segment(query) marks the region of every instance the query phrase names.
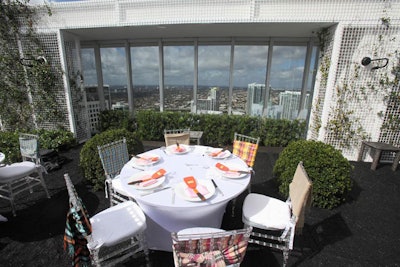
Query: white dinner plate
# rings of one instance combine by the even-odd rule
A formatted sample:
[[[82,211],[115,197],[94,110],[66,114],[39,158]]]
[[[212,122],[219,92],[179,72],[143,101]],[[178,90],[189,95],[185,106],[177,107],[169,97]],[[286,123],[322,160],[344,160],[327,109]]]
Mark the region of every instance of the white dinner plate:
[[[132,158],[133,162],[133,164],[135,164],[139,166],[150,166],[155,164],[160,161],[160,156],[157,155],[152,153],[143,153],[136,156],[142,157],[140,159],[135,157]],[[158,159],[154,161],[150,160],[146,160],[146,158],[153,159],[151,158],[156,158]]]
[[[223,150],[222,148],[220,149],[212,149],[208,154],[211,158],[216,159],[225,159],[231,156],[231,152],[228,150],[226,150],[220,153],[216,156],[212,156],[213,153],[217,153],[222,150]]]
[[[175,191],[176,195],[185,200],[189,201],[198,202],[202,201],[196,194],[196,197],[192,197],[188,194],[186,192],[188,191],[186,191],[188,187],[185,182],[181,182],[175,186]],[[215,194],[215,188],[211,183],[210,181],[197,180],[196,178],[196,182],[201,185],[206,187],[208,191],[208,193],[203,195],[207,200]]]
[[[155,171],[144,171],[137,173],[132,176],[128,179],[127,183],[139,180],[150,178],[152,174],[154,174]],[[141,190],[147,190],[155,188],[161,185],[165,180],[165,176],[162,176],[156,180],[156,182],[148,186],[144,187],[143,187],[138,184],[131,185],[136,189]]]
[[[215,169],[225,177],[228,178],[234,178],[232,179],[242,178],[248,175],[248,173],[231,172],[231,171],[226,172],[219,169],[214,165]],[[249,172],[248,168],[245,168],[245,167],[230,163],[225,163],[224,161],[223,165],[227,166],[230,170],[235,170]]]
[[[177,150],[177,145],[175,144],[170,146],[169,146],[166,148],[168,152],[172,153],[173,154],[185,154],[189,152],[190,151],[190,147],[187,145],[181,144],[178,146],[184,150],[182,151],[177,151],[176,148]]]

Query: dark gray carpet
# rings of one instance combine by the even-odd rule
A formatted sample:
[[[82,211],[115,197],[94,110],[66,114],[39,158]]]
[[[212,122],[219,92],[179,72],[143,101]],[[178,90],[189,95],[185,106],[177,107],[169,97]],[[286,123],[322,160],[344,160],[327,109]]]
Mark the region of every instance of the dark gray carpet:
[[[389,164],[380,164],[376,171],[370,170],[370,163],[351,162],[354,167],[353,175],[354,187],[346,203],[333,210],[327,210],[312,208],[306,219],[306,224],[302,235],[295,237],[295,248],[289,257],[289,266],[400,266],[400,224],[400,169],[395,172],[391,171]],[[49,173],[45,177],[52,199],[47,199],[42,189],[36,187],[34,195],[27,194],[17,198],[17,217],[12,217],[8,201],[0,200],[0,213],[10,220],[5,223],[0,223],[0,266],[70,266],[70,262],[63,249],[63,234],[68,203],[68,198],[63,178],[63,173],[69,173],[90,214],[94,214],[108,207],[108,201],[104,196],[104,192],[93,192],[83,179],[79,167],[79,158],[80,146],[60,154],[71,160],[59,170]],[[252,191],[269,195],[282,199],[272,176],[272,169],[280,150],[262,149],[257,156],[255,167],[255,178],[252,183]],[[250,267],[267,266],[280,266],[282,262],[281,252],[250,245],[242,266]],[[230,205],[227,209],[222,228],[227,229],[241,228],[241,204],[246,194],[242,194],[237,203],[236,215],[234,219],[230,216]],[[150,257],[153,266],[173,266],[172,253],[152,251]],[[130,259],[119,266],[142,266],[144,262],[140,259]],[[146,149],[153,148],[147,145]]]

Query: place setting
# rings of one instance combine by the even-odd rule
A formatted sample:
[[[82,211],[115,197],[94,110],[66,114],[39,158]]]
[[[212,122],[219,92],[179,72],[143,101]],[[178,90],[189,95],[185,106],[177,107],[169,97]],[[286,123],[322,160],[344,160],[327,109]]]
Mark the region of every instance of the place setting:
[[[129,164],[134,168],[142,170],[146,170],[146,169],[155,165],[161,161],[162,159],[163,158],[158,155],[153,153],[149,153],[148,152],[140,154],[136,155],[133,155],[131,159],[128,163]]]
[[[206,155],[211,158],[214,159],[220,160],[221,159],[225,159],[229,158],[232,154],[228,149],[222,148],[212,148],[211,150],[206,152]]]
[[[138,190],[139,194],[143,196],[151,194],[167,189],[172,188],[164,186],[164,181],[165,183],[167,171],[161,168],[155,171],[151,170],[143,171],[135,174],[128,178],[127,183],[128,185],[132,185],[134,189]]]
[[[194,202],[199,202],[206,201],[212,197],[216,193],[216,188],[213,183],[209,180],[199,180],[192,176],[183,177],[183,181],[175,185],[174,190],[175,194],[180,198],[187,201]]]
[[[246,177],[247,175],[251,173],[249,169],[245,167],[235,164],[227,162],[223,164],[219,162],[218,161],[215,165],[215,169],[223,178],[234,179],[238,179]]]
[[[166,146],[166,151],[168,154],[172,154],[179,155],[185,154],[191,151],[192,150],[190,146],[188,145],[183,144],[179,144],[177,141],[176,144],[171,145],[167,147]]]

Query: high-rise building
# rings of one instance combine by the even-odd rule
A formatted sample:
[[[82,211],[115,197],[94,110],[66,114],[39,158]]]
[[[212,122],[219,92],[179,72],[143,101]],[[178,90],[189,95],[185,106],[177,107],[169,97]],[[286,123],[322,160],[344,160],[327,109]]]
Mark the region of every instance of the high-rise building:
[[[250,83],[252,84],[248,84],[247,97],[247,114],[250,115],[256,116],[257,115],[261,116],[263,111],[264,106],[263,101],[264,101],[265,89],[265,84]]]

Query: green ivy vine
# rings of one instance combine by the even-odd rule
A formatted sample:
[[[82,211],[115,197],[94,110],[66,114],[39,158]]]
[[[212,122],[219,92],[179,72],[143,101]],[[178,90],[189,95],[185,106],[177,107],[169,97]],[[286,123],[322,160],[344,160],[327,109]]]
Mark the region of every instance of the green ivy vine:
[[[62,122],[65,118],[61,110],[56,88],[57,84],[61,76],[61,71],[51,66],[51,62],[40,62],[35,60],[39,55],[47,58],[38,34],[36,31],[37,20],[42,7],[28,5],[29,0],[2,0],[0,4],[0,107],[0,121],[3,129],[12,130],[28,130],[37,129],[39,124],[45,122],[50,122],[57,127],[61,126]],[[51,14],[49,8],[45,5],[46,13]],[[25,64],[20,63],[22,58],[26,59]]]

